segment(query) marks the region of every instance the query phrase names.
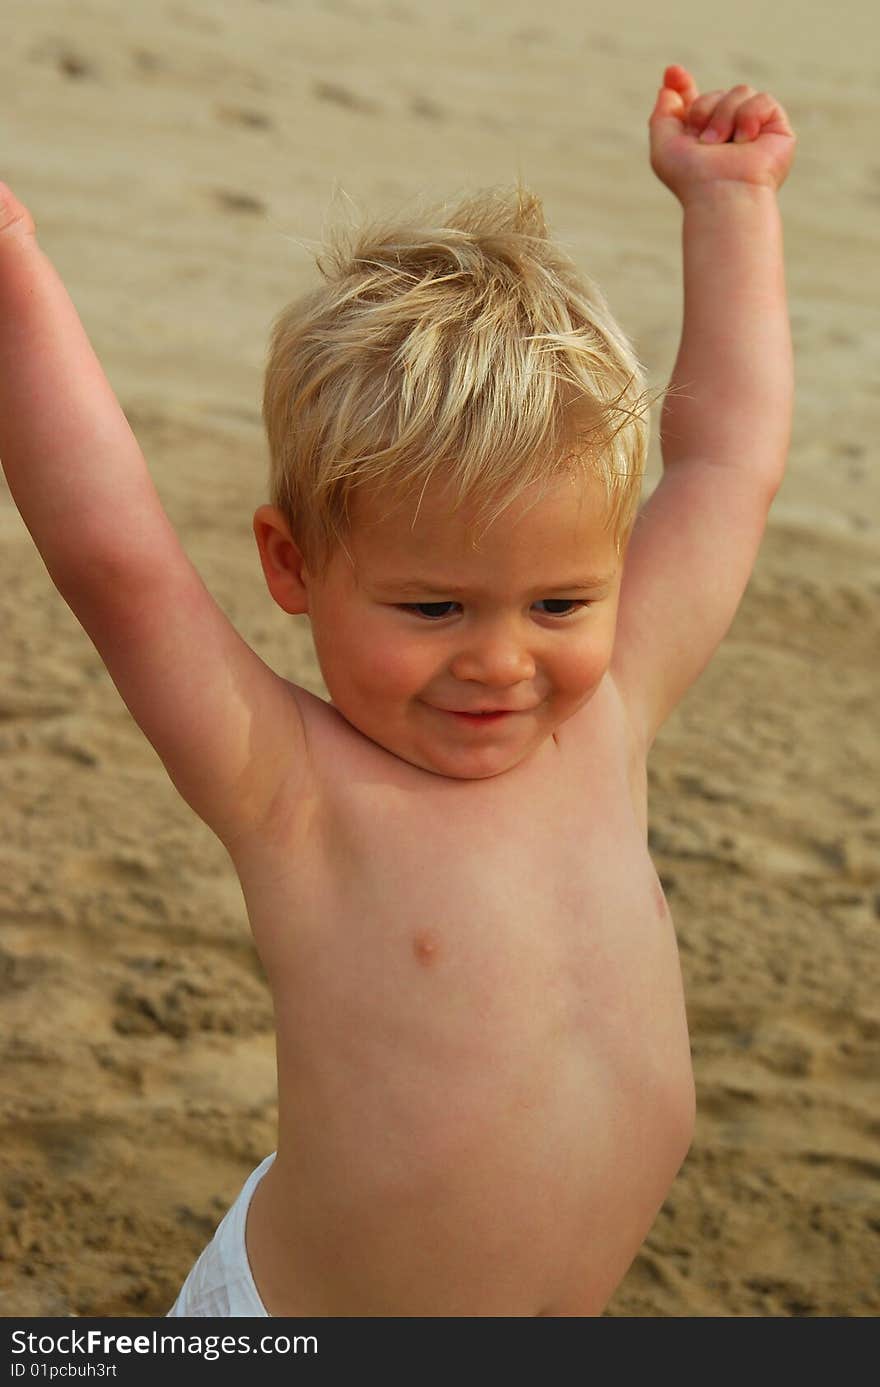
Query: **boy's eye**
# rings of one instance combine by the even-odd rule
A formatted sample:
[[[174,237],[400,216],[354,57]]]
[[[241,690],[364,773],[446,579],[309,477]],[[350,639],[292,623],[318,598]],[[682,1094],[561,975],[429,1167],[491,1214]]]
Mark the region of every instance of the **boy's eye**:
[[[441,620],[450,614],[450,609],[459,605],[451,601],[439,601],[409,604],[401,604],[403,610],[414,612],[424,620],[433,621]],[[590,604],[584,601],[576,599],[543,599],[538,603],[549,609],[543,614],[559,617],[571,616],[577,610]]]
[[[544,606],[551,609],[556,608],[557,610],[550,610],[546,612],[547,615],[556,616],[570,616],[575,611],[590,604],[582,600],[574,599],[543,599],[542,601]],[[558,610],[560,608],[566,608],[570,610]]]
[[[458,605],[450,601],[444,602],[432,602],[408,604],[401,604],[404,610],[414,612],[427,620],[437,620],[446,617],[449,613],[448,609]]]

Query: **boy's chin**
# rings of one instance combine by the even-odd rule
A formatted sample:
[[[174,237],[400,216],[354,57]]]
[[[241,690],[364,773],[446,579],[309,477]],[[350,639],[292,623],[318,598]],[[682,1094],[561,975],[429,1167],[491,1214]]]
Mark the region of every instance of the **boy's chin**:
[[[550,737],[541,740],[538,746],[530,745],[516,747],[506,746],[449,748],[445,747],[386,748],[395,755],[422,770],[439,777],[461,781],[487,780],[503,775],[528,761]]]
[[[487,727],[484,743],[479,733],[471,740],[466,732],[461,742],[454,736],[450,740],[438,726],[437,736],[425,735],[425,728],[409,736],[405,730],[396,737],[385,728],[366,725],[366,721],[350,715],[331,698],[330,704],[349,724],[369,741],[401,762],[438,777],[462,781],[491,779],[509,772],[530,759],[547,743],[551,743],[554,735],[552,727],[531,738],[495,737]],[[438,717],[452,716],[437,709]]]

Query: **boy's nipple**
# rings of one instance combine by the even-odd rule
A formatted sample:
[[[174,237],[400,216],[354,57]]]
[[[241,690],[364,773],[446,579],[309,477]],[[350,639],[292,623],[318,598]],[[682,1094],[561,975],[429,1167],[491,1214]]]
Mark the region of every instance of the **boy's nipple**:
[[[412,945],[415,958],[422,966],[429,967],[436,963],[439,955],[439,941],[437,935],[432,930],[424,929],[416,932],[413,938]]]

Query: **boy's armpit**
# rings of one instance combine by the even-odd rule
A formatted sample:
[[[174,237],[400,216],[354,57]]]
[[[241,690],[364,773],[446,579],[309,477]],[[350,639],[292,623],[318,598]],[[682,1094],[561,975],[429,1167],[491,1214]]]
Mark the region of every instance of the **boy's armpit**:
[[[308,777],[307,745],[301,712],[289,683],[273,672],[240,636],[214,600],[168,526],[165,553],[154,553],[147,571],[129,557],[99,559],[63,593],[95,645],[130,712],[158,754],[181,796],[226,845],[258,831],[283,785],[288,793]]]
[[[692,461],[672,464],[639,514],[630,540],[624,568],[614,654],[611,671],[637,732],[649,746],[663,722],[707,664],[729,628],[752,572],[777,484],[747,468]]]

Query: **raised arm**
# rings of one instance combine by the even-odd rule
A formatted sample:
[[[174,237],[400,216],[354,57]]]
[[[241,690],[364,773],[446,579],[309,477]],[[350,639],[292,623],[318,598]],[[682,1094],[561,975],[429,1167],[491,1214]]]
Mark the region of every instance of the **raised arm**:
[[[60,279],[38,245],[30,215],[4,184],[0,184],[0,457],[14,499],[55,584],[95,644],[130,711],[156,749],[180,793],[224,841],[231,842],[260,823],[284,778],[305,775],[304,735],[298,707],[289,687],[243,642],[208,593],[182,549],[162,507],[142,455]]]
[[[692,78],[683,68],[668,68],[650,120],[652,168],[682,203],[683,215],[684,316],[680,347],[661,418],[663,477],[637,519],[625,563],[613,672],[640,735],[649,743],[667,715],[704,668],[729,627],[752,571],[771,502],[782,480],[790,436],[793,395],[793,366],[784,277],[782,230],[776,196],[793,158],[794,138],[783,110],[772,97],[743,86],[699,96]]]

